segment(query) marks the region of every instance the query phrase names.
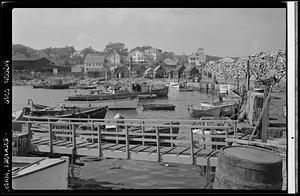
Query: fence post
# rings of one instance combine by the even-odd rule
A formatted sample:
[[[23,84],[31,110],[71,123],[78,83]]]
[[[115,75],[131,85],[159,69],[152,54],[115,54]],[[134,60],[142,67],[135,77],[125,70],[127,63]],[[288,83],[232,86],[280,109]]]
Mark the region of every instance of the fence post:
[[[225,131],[225,135],[226,139],[225,138],[226,144],[226,146],[229,146],[229,143],[227,139],[228,139],[228,127]]]
[[[119,130],[119,126],[117,125],[116,125],[116,144],[120,143],[119,142],[118,137]],[[117,121],[117,123],[118,123],[118,122]]]
[[[126,149],[127,159],[131,158],[130,157],[129,148],[129,133],[127,124],[125,128],[126,142]]]
[[[160,159],[160,144],[159,133],[158,126],[156,126],[156,132],[157,146],[157,157],[158,155],[157,159],[158,157],[158,162],[162,161]]]
[[[102,141],[101,136],[101,125],[98,125],[98,143],[99,157],[102,157],[103,156],[101,144],[101,139]]]
[[[234,138],[237,139],[238,139],[237,132],[237,121],[235,121],[234,124]]]
[[[194,166],[195,161],[194,156],[194,151],[193,136],[193,131],[191,127],[190,132],[190,138],[191,152],[191,157],[192,163]]]
[[[27,131],[30,139],[32,139],[32,133],[31,126],[32,124],[28,122],[27,125]]]
[[[77,127],[73,126],[72,133],[72,141],[74,153],[75,156],[76,153],[76,128]]]
[[[142,127],[142,137],[143,141],[142,139],[142,145],[145,146],[145,142],[144,139],[145,139],[144,135],[145,129],[145,125],[143,124],[145,124],[143,120],[142,122],[143,126]]]
[[[52,134],[53,136],[52,131],[52,125],[53,124],[49,123],[49,151],[51,155],[53,152],[53,148],[52,137],[53,137]]]

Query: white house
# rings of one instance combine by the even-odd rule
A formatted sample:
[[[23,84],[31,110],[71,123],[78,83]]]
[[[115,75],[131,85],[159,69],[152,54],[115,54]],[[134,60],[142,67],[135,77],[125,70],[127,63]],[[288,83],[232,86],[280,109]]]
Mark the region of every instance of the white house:
[[[105,72],[104,66],[104,62],[105,58],[104,55],[90,54],[89,54],[85,57],[84,66],[84,73],[88,76],[100,77],[100,76],[104,75],[103,72],[103,71]]]
[[[150,48],[152,49],[146,49],[144,53],[145,55],[151,58],[155,61],[157,58],[158,55],[160,55],[158,54],[162,52],[162,50],[154,48]]]
[[[142,63],[146,61],[145,58],[145,56],[143,52],[139,50],[135,50],[129,53],[129,58],[132,62],[137,63]]]
[[[193,64],[197,66],[199,66],[206,62],[206,56],[204,52],[204,49],[202,48],[198,48],[196,52],[191,54],[188,59],[188,63]]]

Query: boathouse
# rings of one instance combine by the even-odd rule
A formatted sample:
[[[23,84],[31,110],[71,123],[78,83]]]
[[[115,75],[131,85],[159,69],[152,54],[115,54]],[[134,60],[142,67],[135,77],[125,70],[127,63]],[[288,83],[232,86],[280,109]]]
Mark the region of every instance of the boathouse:
[[[131,64],[130,66],[130,70],[134,75],[138,77],[142,77],[147,69],[148,68],[144,65],[140,64]]]
[[[153,72],[154,78],[165,78],[166,76],[166,70],[162,67],[164,66],[160,65],[158,66],[155,68],[154,68]]]
[[[114,75],[118,78],[129,78],[130,76],[130,72],[129,68],[125,65],[122,64],[118,66],[114,71]]]
[[[195,65],[188,64],[186,67],[186,69],[184,71],[184,75],[190,78],[193,78],[197,75],[199,75],[199,71]]]
[[[185,69],[185,66],[183,65],[177,65],[175,69],[173,71],[173,77],[175,78],[179,78],[183,77],[183,73]]]
[[[52,76],[56,76],[65,75],[69,73],[71,73],[71,67],[62,66],[58,66],[53,62],[45,57],[39,58],[28,57],[14,56],[12,60],[12,64],[13,76],[15,78],[29,78],[27,79],[36,78],[44,79],[47,77]]]

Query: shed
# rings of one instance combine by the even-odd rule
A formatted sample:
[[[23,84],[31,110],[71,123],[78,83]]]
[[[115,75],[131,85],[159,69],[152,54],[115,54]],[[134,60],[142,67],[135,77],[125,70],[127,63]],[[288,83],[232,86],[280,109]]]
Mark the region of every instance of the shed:
[[[193,78],[197,75],[199,75],[199,71],[195,65],[188,64],[190,65],[187,65],[186,69],[184,71],[185,73],[184,74],[190,78]]]
[[[115,69],[114,74],[117,78],[129,78],[130,76],[130,72],[129,68],[125,65],[122,64],[120,65]]]
[[[162,67],[164,66],[160,65],[158,66],[153,70],[154,78],[162,78],[166,77],[166,70]]]
[[[183,73],[185,69],[186,69],[184,65],[177,65],[177,66],[173,71],[173,77],[175,78],[179,78],[183,77]]]

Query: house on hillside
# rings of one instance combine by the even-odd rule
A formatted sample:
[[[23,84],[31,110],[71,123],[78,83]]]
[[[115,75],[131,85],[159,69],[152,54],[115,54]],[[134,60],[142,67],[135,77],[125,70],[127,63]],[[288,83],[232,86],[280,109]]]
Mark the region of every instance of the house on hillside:
[[[134,63],[145,63],[146,61],[146,60],[145,56],[143,52],[139,50],[133,50],[133,51],[129,53],[128,57],[131,62]]]
[[[175,64],[175,67],[178,63],[179,59],[177,58],[173,59],[167,58],[164,60],[164,63],[167,65],[174,66]]]
[[[18,56],[14,56],[12,59],[12,64],[13,78],[19,78],[21,77],[30,79],[32,78],[36,78],[45,79],[46,77],[53,76],[63,76],[69,74],[71,74],[71,67],[61,66],[57,66],[55,63],[48,59],[44,57],[40,58],[24,57]]]
[[[188,58],[188,63],[191,64],[195,65],[196,66],[200,66],[204,64],[205,64],[206,60],[206,56],[204,52],[204,49],[202,48],[198,48],[196,52],[191,54]]]
[[[84,64],[84,72],[87,77],[105,77],[106,72],[107,70],[105,67],[105,57],[104,55],[94,54],[89,54],[85,57]]]
[[[154,61],[156,61],[158,56],[162,51],[162,50],[155,48],[148,48],[150,49],[145,49],[144,54],[144,55],[149,57]]]
[[[154,78],[165,78],[167,73],[166,74],[166,70],[162,67],[164,66],[161,65],[157,66],[155,69],[154,67],[153,74]]]
[[[114,71],[114,76],[118,78],[129,78],[130,76],[130,71],[128,67],[126,65],[120,64]]]
[[[112,52],[112,53],[108,55],[106,59],[107,59],[108,63],[112,65],[117,65],[121,63],[121,56],[115,51]]]

